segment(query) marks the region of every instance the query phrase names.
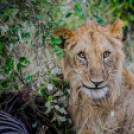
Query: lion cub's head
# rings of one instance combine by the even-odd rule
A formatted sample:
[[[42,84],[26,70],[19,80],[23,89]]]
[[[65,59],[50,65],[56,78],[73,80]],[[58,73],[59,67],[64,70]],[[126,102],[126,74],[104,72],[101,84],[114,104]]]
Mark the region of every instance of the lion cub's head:
[[[99,26],[101,25],[90,23],[92,22],[88,22],[84,25],[73,32],[68,29],[62,28],[55,30],[55,34],[56,34],[63,40],[62,44],[59,44],[65,49],[71,52],[72,55],[70,56],[66,53],[64,53],[63,60],[63,64],[62,66],[65,79],[72,83],[78,84],[85,94],[92,98],[97,99],[104,98],[107,93],[111,92],[110,89],[114,83],[120,83],[121,77],[122,66],[123,58],[123,54],[121,50],[122,42],[121,44],[122,32],[122,28],[124,24],[121,20],[117,19],[113,24],[105,27]]]

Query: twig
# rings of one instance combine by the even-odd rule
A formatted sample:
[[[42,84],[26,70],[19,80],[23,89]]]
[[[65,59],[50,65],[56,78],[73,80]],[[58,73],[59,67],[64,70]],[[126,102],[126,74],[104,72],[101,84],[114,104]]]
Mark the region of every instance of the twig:
[[[83,14],[85,15],[86,19],[90,18],[89,17],[89,16],[86,11],[85,8],[86,0],[83,0],[81,4]]]
[[[33,15],[36,26],[38,27],[39,25],[38,19],[37,19],[35,11],[32,3],[31,0],[27,0],[30,6],[30,7],[32,10]]]
[[[13,48],[12,50],[14,54],[15,54],[18,59],[19,57],[15,50]]]

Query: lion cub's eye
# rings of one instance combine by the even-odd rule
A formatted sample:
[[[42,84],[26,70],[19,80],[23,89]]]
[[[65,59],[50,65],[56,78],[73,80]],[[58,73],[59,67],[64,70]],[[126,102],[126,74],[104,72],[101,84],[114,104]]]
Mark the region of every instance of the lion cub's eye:
[[[109,51],[105,51],[103,54],[103,58],[105,58],[109,57],[110,53]]]
[[[78,56],[81,58],[86,58],[85,53],[84,52],[80,52],[79,54],[78,52]]]

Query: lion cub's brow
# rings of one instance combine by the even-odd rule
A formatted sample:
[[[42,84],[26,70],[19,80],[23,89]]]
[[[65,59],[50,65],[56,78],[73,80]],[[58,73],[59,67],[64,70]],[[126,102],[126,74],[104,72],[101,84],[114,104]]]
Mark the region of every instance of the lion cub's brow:
[[[109,40],[105,38],[103,40],[102,39],[100,43],[99,41],[97,42],[93,42],[89,39],[86,40],[85,38],[81,38],[77,43],[75,47],[74,48],[74,52],[78,52],[77,53],[81,51],[87,54],[87,55],[91,55],[89,54],[99,57],[106,51],[114,52],[112,51],[114,51],[114,47],[113,46]]]
[[[75,45],[77,46],[74,47],[74,51],[78,53],[81,52],[83,52],[87,54],[99,55],[106,51],[110,49],[111,51],[112,48],[103,44],[95,45],[89,44],[91,43],[87,44],[83,43],[79,43]]]

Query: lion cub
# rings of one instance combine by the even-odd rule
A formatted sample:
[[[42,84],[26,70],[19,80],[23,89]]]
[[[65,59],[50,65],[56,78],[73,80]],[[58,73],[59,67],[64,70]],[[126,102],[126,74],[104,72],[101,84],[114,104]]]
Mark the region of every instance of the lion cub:
[[[121,43],[122,35],[122,28],[124,24],[119,18],[112,24],[104,27],[94,23],[88,22],[84,25],[79,28],[74,32],[70,30],[65,28],[61,28],[57,29],[54,33],[58,35],[62,40],[62,44],[59,45],[72,53],[70,57],[66,52],[62,59],[62,70],[64,75],[64,79],[70,83],[71,91],[69,102],[68,110],[74,123],[76,132],[83,134],[134,134],[134,120],[133,122],[134,114],[134,78],[127,70],[123,64],[124,60],[124,54],[122,50],[122,41]]]

